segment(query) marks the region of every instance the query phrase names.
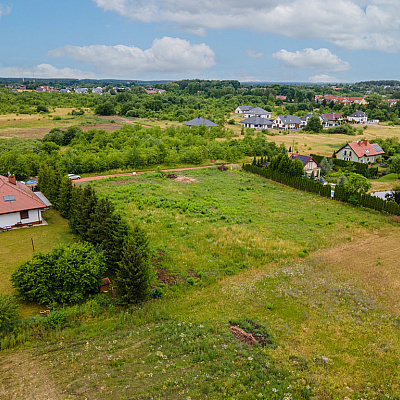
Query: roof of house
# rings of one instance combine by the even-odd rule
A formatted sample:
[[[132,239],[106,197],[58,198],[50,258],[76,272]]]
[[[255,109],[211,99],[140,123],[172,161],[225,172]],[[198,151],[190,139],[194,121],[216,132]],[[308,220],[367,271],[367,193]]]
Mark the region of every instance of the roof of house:
[[[207,119],[202,118],[200,117],[196,117],[196,118],[184,123],[184,125],[189,126],[195,126],[206,125],[207,127],[218,126],[220,126],[219,125]]]
[[[377,143],[371,144],[366,140],[362,140],[364,141],[350,142],[338,150],[340,150],[347,146],[348,145],[355,153],[359,158],[363,156],[371,156],[380,155],[385,153],[381,147]]]
[[[251,114],[257,115],[260,114],[260,115],[262,114],[264,115],[271,114],[271,112],[265,110],[259,107],[256,107],[251,109],[246,113]]]
[[[309,118],[314,117],[319,117],[323,122],[327,122],[329,120],[324,116],[326,115],[309,114],[304,115],[301,119],[303,121],[308,121]]]
[[[342,114],[338,113],[334,113],[334,112],[332,113],[327,113],[323,114],[328,120],[333,121],[334,121],[338,119],[342,118]]]
[[[292,154],[292,159],[301,161],[303,165],[303,167],[310,161],[312,160],[313,161],[319,166],[321,165],[312,158],[314,157],[308,156],[297,154]]]
[[[248,118],[247,118],[244,120],[240,121],[240,123],[245,123],[257,125],[268,125],[272,126],[273,124],[273,122],[267,119],[262,117],[253,116]]]
[[[348,116],[350,117],[363,118],[368,116],[362,111],[356,110],[355,112]]]
[[[34,193],[30,188],[21,183],[17,181],[15,185],[9,182],[8,178],[0,175],[0,214],[4,214],[35,209],[39,209],[46,208],[46,204],[43,203]]]
[[[237,106],[239,107],[236,107],[242,111],[248,111],[252,109],[254,107],[245,105],[243,106]]]
[[[300,118],[296,116],[288,115],[279,115],[278,118],[285,124],[300,124],[301,122]]]

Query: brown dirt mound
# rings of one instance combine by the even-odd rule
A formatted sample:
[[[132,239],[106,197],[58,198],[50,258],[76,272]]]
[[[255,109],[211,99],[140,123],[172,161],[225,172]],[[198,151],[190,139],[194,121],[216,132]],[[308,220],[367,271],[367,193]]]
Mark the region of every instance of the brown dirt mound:
[[[246,332],[242,329],[235,325],[230,327],[230,332],[234,335],[236,339],[249,345],[256,345],[257,341],[252,334],[250,334]]]

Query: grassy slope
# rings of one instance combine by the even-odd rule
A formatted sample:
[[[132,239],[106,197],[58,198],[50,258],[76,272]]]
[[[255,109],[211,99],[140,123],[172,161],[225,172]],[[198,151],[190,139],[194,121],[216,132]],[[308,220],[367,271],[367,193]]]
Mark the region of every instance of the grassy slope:
[[[89,320],[63,331],[55,331],[47,344],[39,344],[31,350],[8,352],[0,362],[0,369],[4,377],[2,397],[47,398],[94,398],[226,399],[269,398],[283,399],[288,392],[293,399],[308,398],[310,386],[316,399],[358,399],[399,398],[399,381],[398,310],[391,307],[398,299],[398,290],[380,293],[378,278],[371,282],[361,273],[352,273],[353,259],[361,266],[363,255],[371,262],[367,272],[371,273],[376,263],[389,283],[398,255],[390,251],[400,239],[400,227],[383,215],[342,204],[288,188],[249,174],[233,171],[189,171],[198,183],[186,185],[151,174],[96,182],[96,189],[110,195],[132,223],[137,220],[149,233],[154,252],[162,260],[158,265],[173,275],[196,278],[193,286],[182,283],[172,286],[164,299],[152,301],[127,313],[113,310],[98,320]],[[251,317],[265,326],[275,339],[276,348],[250,347],[237,342],[229,332],[228,320]],[[21,363],[27,367],[23,372],[26,379],[21,383],[18,368]],[[297,256],[304,249],[312,253],[306,259]],[[37,390],[43,383],[47,393]]]
[[[54,210],[49,210],[43,213],[43,219],[49,224],[46,226],[35,226],[31,228],[23,228],[0,233],[0,293],[12,293],[12,289],[10,281],[10,277],[14,269],[22,262],[32,257],[33,252],[32,247],[32,239],[35,247],[35,251],[49,251],[55,246],[61,244],[70,243],[75,240],[68,227],[68,221],[64,219]],[[38,307],[34,305],[24,305],[20,311],[21,316],[26,316],[37,312]]]
[[[262,357],[265,365],[275,365],[284,376],[288,370],[292,378],[281,378],[278,399],[291,384],[293,398],[305,398],[308,384],[312,387],[316,398],[377,398],[398,393],[398,325],[391,309],[374,291],[367,291],[365,282],[349,273],[349,258],[341,268],[325,264],[323,257],[300,260],[296,254],[305,247],[310,251],[323,247],[352,244],[374,232],[376,238],[387,237],[389,230],[396,240],[400,238],[398,226],[390,226],[382,215],[341,204],[289,189],[253,176],[237,172],[195,171],[190,174],[199,180],[198,184],[184,185],[162,179],[154,175],[95,183],[98,189],[110,194],[132,220],[137,219],[149,232],[154,248],[164,252],[162,266],[171,272],[185,277],[201,273],[205,275],[188,292],[176,291],[168,292],[165,299],[147,305],[123,323],[124,331],[91,341],[81,377],[72,381],[70,376],[62,383],[63,387],[69,383],[74,390],[88,393],[100,384],[99,376],[105,374],[110,378],[102,382],[104,393],[98,398],[107,398],[111,392],[128,396],[143,394],[147,398],[206,398],[225,398],[229,395],[240,398],[241,379],[231,379],[242,369],[230,366],[229,359],[251,369],[250,357],[257,361],[256,369],[263,363],[257,357]],[[253,318],[263,323],[275,337],[278,347],[273,350],[254,349],[235,343],[228,332],[228,321],[237,318]],[[256,387],[266,398],[274,398],[272,389],[279,386],[263,369],[263,376],[256,380]],[[200,323],[209,330],[201,341],[202,354],[194,344],[185,348],[182,333],[197,335]],[[205,286],[206,276],[219,276],[239,271],[244,267],[246,271]],[[167,318],[169,323],[142,327],[143,322]],[[175,206],[160,206],[167,199],[176,199]],[[194,199],[199,209],[190,209],[187,199]],[[210,356],[211,345],[217,346],[217,354]],[[192,322],[194,332],[181,326]],[[103,348],[112,353],[107,359],[101,352]],[[154,197],[152,204],[145,204],[144,199]],[[81,350],[76,351],[70,357],[81,356]],[[94,374],[94,381],[88,385],[87,379]],[[219,373],[225,384],[216,382]],[[386,251],[382,248],[376,250],[376,255]],[[164,354],[164,348],[167,362],[157,352]],[[247,389],[256,396],[259,391]],[[171,347],[168,339],[176,344]],[[195,375],[199,386],[193,380]]]

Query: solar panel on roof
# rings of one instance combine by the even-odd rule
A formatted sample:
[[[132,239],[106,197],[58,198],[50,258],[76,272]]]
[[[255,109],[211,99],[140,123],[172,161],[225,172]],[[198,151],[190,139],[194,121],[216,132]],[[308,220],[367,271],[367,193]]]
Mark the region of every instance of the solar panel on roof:
[[[372,148],[373,147],[375,151],[383,151],[383,149],[378,145],[380,144],[372,144]]]
[[[5,202],[16,201],[15,197],[12,193],[12,195],[4,195],[3,197]]]

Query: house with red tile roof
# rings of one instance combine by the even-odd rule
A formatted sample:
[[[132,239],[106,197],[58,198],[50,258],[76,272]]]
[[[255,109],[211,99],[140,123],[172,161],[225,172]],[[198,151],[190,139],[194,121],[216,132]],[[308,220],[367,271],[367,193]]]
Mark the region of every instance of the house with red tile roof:
[[[366,140],[361,140],[363,141],[351,142],[347,144],[341,148],[336,152],[336,158],[348,161],[353,161],[363,163],[375,163],[378,157],[386,153],[382,149],[377,143],[371,144]]]
[[[14,227],[19,227],[28,225],[41,224],[42,220],[41,211],[47,208],[47,205],[27,186],[17,181],[14,175],[6,177],[0,175],[0,231]]]

